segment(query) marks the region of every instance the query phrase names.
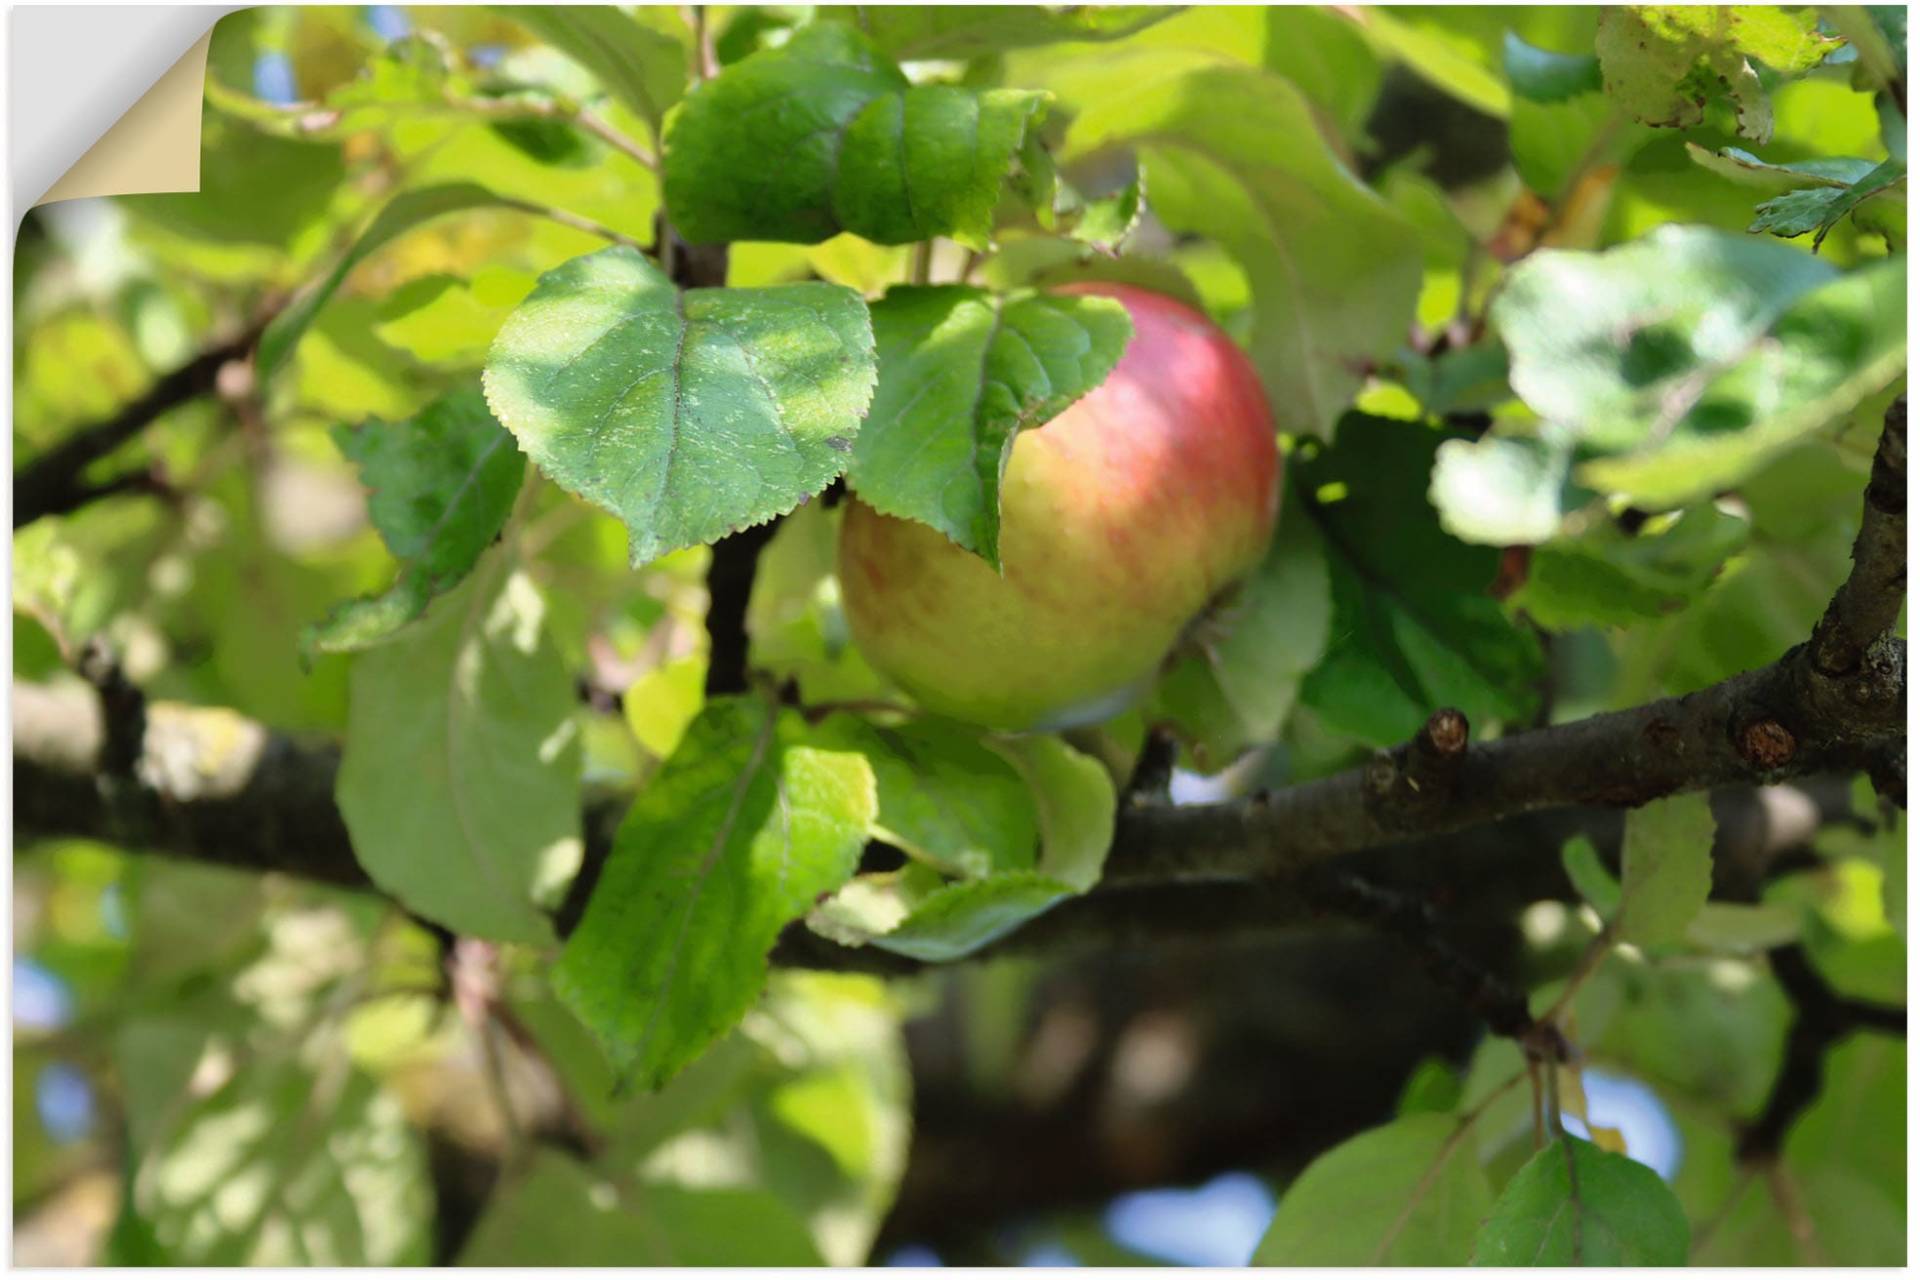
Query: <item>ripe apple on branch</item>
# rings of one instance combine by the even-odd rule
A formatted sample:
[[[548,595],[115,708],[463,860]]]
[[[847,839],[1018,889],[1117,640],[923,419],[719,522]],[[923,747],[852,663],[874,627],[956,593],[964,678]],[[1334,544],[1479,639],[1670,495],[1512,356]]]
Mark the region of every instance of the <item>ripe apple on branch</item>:
[[[843,598],[854,639],[866,657],[929,710],[1004,731],[1058,729],[1115,715],[1144,694],[1157,668],[1192,621],[1261,560],[1277,518],[1279,463],[1271,412],[1252,363],[1226,333],[1185,303],[1140,288],[1103,283],[1068,286],[1065,291],[1114,296],[1130,312],[1135,337],[1106,381],[1051,421],[1019,434],[1000,488],[1003,574],[927,525],[878,513],[856,499],[845,517],[839,551]]]

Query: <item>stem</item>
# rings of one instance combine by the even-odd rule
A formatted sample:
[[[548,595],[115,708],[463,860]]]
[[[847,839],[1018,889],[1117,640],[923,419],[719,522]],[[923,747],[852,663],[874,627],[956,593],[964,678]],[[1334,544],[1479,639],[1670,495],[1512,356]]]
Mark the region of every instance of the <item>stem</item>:
[[[1612,929],[1609,925],[1593,938],[1581,956],[1565,987],[1548,1011],[1535,1020],[1540,1024],[1557,1024],[1581,988],[1593,975],[1611,950],[1613,943]]]
[[[597,114],[582,107],[572,117],[575,123],[580,127],[651,171],[658,172],[659,162],[656,155],[637,141],[614,127]]]
[[[585,216],[560,208],[514,198],[501,197],[501,203],[505,206],[552,221],[645,253],[646,247],[628,236]]]
[[[932,283],[933,241],[930,239],[916,243],[913,253],[911,267],[911,275],[912,283],[923,286]]]
[[[1528,1075],[1524,1069],[1515,1073],[1489,1093],[1461,1117],[1456,1127],[1443,1142],[1412,1192],[1407,1203],[1383,1238],[1372,1259],[1372,1266],[1382,1266],[1393,1242],[1399,1235],[1447,1161],[1495,1101],[1502,1097]]]
[[[686,6],[687,16],[694,38],[695,63],[691,77],[696,83],[713,77],[718,74],[718,65],[708,21],[708,5],[695,4]]]

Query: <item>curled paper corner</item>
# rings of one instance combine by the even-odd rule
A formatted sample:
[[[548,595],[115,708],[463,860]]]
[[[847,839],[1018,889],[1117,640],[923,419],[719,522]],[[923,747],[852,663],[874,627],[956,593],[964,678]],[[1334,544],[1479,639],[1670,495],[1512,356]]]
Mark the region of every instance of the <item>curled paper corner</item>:
[[[67,199],[111,195],[192,192],[199,189],[201,111],[205,69],[212,33],[210,29],[155,82],[35,203],[44,204]]]
[[[15,226],[30,208],[58,201],[100,196],[197,191],[199,186],[201,116],[206,64],[214,26],[235,7],[22,6],[12,10],[10,39],[12,140],[11,204]]]

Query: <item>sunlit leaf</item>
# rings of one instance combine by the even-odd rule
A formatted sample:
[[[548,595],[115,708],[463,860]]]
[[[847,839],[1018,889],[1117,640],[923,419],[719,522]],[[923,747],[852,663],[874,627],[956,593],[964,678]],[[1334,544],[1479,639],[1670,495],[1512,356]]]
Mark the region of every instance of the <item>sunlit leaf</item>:
[[[979,733],[957,723],[924,716],[898,725],[874,723],[840,712],[820,725],[820,741],[865,755],[876,779],[878,802],[875,835],[945,873],[975,878],[1000,871],[1032,868],[1038,853],[1038,819],[1026,780],[1000,755],[981,742]]]
[[[685,90],[690,72],[690,50],[677,39],[612,5],[496,5],[497,12],[513,19],[590,71],[613,96],[635,112],[659,136],[662,119]]]
[[[944,234],[980,250],[992,239],[992,211],[1022,140],[1045,112],[1046,94],[1027,90],[966,88],[948,84],[913,85],[854,27],[825,22],[803,27],[785,45],[752,54],[695,90],[671,121],[663,170],[667,203],[677,228],[696,244],[740,239],[817,243],[845,230],[882,244],[905,244]]]
[[[1615,6],[1602,10],[1596,45],[1607,91],[1624,109],[1646,125],[1683,128],[1701,124],[1708,100],[1729,100],[1737,114],[1742,135],[1764,143],[1772,134],[1772,112],[1756,64],[1784,73],[1803,72],[1822,61],[1838,42],[1817,32],[1813,8],[1702,6]]]
[[[1420,279],[1419,249],[1402,218],[1350,175],[1323,143],[1306,102],[1284,79],[1196,51],[1141,49],[1068,63],[1052,71],[1047,82],[1077,111],[1062,150],[1069,162],[1124,144],[1138,147],[1152,176],[1153,210],[1169,227],[1214,238],[1235,257],[1252,285],[1254,315],[1251,351],[1283,429],[1326,434],[1362,380],[1362,369],[1398,348],[1413,317]]]
[[[432,1200],[424,1148],[392,1095],[344,1062],[317,1074],[292,1058],[278,1057],[242,1066],[225,1083],[204,1096],[179,1098],[135,1173],[133,1202],[166,1264],[198,1266],[410,1266],[428,1262]]]
[[[622,246],[574,259],[548,273],[502,327],[483,376],[489,406],[549,479],[616,514],[630,530],[630,559],[635,566],[784,513],[829,484],[846,466],[876,378],[872,336],[863,302],[844,287],[813,283],[750,289],[678,289],[639,252]]]
[[[661,1182],[634,1184],[629,1178],[604,1176],[552,1149],[540,1149],[527,1169],[489,1198],[487,1210],[460,1256],[461,1265],[491,1267],[544,1267],[561,1258],[579,1266],[807,1266],[821,1263],[804,1223],[770,1193],[743,1189],[683,1187]]]
[[[363,231],[325,277],[308,288],[273,320],[261,337],[256,356],[257,375],[263,379],[271,378],[352,269],[370,254],[424,222],[452,213],[501,204],[495,193],[472,183],[456,183],[408,191],[392,199]]]
[[[622,825],[583,919],[568,941],[554,974],[555,989],[565,1003],[600,1037],[622,1077],[655,1089],[711,1045],[744,1013],[765,984],[768,952],[782,928],[851,876],[877,809],[873,772],[862,755],[818,746],[799,717],[747,697],[710,701],[688,730],[666,768],[644,790]]]
[[[1124,307],[1116,299],[1021,292],[1002,296],[963,286],[897,286],[871,308],[880,370],[872,407],[855,442],[849,480],[861,499],[875,510],[928,524],[999,566],[999,487],[1019,431],[1044,424],[1105,379],[1131,339],[1132,327]]]
[[[1735,483],[1775,453],[1843,413],[1894,378],[1905,364],[1904,264],[1886,261],[1843,277],[1827,264],[1787,245],[1700,228],[1671,227],[1604,253],[1537,251],[1511,273],[1491,311],[1510,353],[1512,386],[1539,415],[1573,432],[1582,448],[1598,456],[1575,468],[1575,478],[1592,489],[1625,493],[1653,507],[1671,506]],[[1564,305],[1570,295],[1586,300],[1578,309]]]
[[[1171,6],[1123,5],[970,5],[900,6],[886,5],[857,7],[850,16],[877,46],[900,59],[966,58],[1020,47],[1064,41],[1114,40],[1130,35],[1178,12]],[[848,17],[838,6],[824,9],[822,17]]]
[[[687,728],[698,714],[704,702],[703,690],[708,664],[705,656],[697,654],[671,660],[649,671],[628,688],[622,699],[624,718],[641,745],[655,756],[664,759],[672,755]]]
[[[377,884],[426,918],[481,937],[536,943],[551,940],[551,928],[535,902],[554,891],[576,867],[580,856],[579,761],[573,682],[543,630],[544,602],[532,582],[498,554],[459,589],[438,599],[421,624],[355,659],[351,708],[336,796],[360,862]]]
[[[348,458],[358,464],[369,493],[368,514],[402,567],[398,581],[382,596],[345,603],[303,635],[303,645],[322,652],[352,651],[377,644],[420,615],[434,597],[456,587],[500,533],[520,488],[526,465],[513,442],[488,411],[476,385],[443,397],[411,420],[394,423],[372,421],[335,429],[334,438]]]

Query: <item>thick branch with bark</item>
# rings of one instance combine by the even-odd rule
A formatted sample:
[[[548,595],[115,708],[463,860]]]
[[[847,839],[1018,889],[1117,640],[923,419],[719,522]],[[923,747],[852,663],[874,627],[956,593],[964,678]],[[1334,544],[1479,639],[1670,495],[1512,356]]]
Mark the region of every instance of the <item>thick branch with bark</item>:
[[[1452,784],[1440,797],[1412,785],[1420,766],[1410,747],[1345,773],[1223,805],[1138,811],[1124,827],[1108,861],[1107,883],[1286,875],[1331,858],[1458,830],[1522,813],[1573,804],[1629,809],[1669,794],[1863,769],[1903,742],[1905,719],[1905,643],[1882,635],[1848,677],[1830,677],[1815,668],[1804,645],[1769,667],[1746,672],[1693,694],[1472,745],[1452,767]]]
[[[1905,598],[1906,579],[1907,429],[1906,400],[1902,395],[1890,406],[1874,460],[1863,504],[1862,524],[1852,549],[1853,571],[1834,597],[1813,634],[1810,659],[1814,669],[1830,677],[1843,678],[1856,672],[1878,638],[1894,626]]]
[[[1887,633],[1859,642],[1874,620],[1896,616],[1905,573],[1890,566],[1900,543],[1887,534],[1891,486],[1904,485],[1904,415],[1890,417],[1867,506],[1877,530],[1858,544],[1852,573],[1816,633],[1825,643],[1798,646],[1777,662],[1683,697],[1471,745],[1464,716],[1438,711],[1413,742],[1342,774],[1227,803],[1202,806],[1126,805],[1100,891],[1054,910],[1001,944],[1006,949],[1196,932],[1218,937],[1240,925],[1269,931],[1314,916],[1312,885],[1288,881],[1320,864],[1381,851],[1404,868],[1453,863],[1471,832],[1550,864],[1567,835],[1612,820],[1617,841],[1617,812],[1665,795],[1868,770],[1882,780],[1889,758],[1904,762],[1905,645]],[[144,745],[130,784],[102,788],[102,748],[116,737],[87,693],[19,686],[15,693],[16,836],[79,835],[231,865],[288,872],[336,884],[366,886],[332,797],[338,750],[286,738],[225,711],[147,706]],[[795,929],[776,955],[789,963],[895,972],[907,962],[819,941]],[[1814,660],[1815,648],[1860,650],[1848,669],[1835,675]],[[1231,892],[1206,892],[1207,884],[1235,884]],[[1752,874],[1744,863],[1721,874]]]
[[[165,855],[260,871],[276,871],[343,887],[375,889],[356,859],[332,795],[340,757],[336,747],[279,735],[228,711],[160,702],[143,705],[144,749],[118,785],[102,785],[107,742],[120,739],[90,689],[21,684],[13,692],[15,837],[87,837]],[[1174,885],[1127,879],[1059,906],[990,949],[991,954],[1140,946],[1184,939],[1249,941],[1338,921],[1311,881],[1236,879],[1222,872]],[[1492,915],[1565,890],[1555,854],[1568,838],[1583,833],[1604,853],[1618,848],[1622,819],[1613,809],[1576,807],[1529,814],[1354,857],[1350,867],[1382,883],[1440,897],[1444,904]],[[1781,851],[1804,844],[1822,824],[1854,821],[1842,780],[1821,780],[1806,787],[1729,788],[1713,797],[1721,831],[1715,854],[1723,874],[1748,880]],[[920,964],[874,948],[845,948],[795,925],[774,951],[775,962],[798,967],[905,974]],[[1120,815],[1118,844],[1128,848],[1168,839],[1176,824],[1213,833],[1225,805],[1183,809],[1133,808]],[[593,802],[584,815],[590,863],[605,858],[620,802]],[[1239,859],[1234,848],[1197,842],[1195,858]],[[585,895],[572,895],[558,918],[563,931],[577,920]]]

